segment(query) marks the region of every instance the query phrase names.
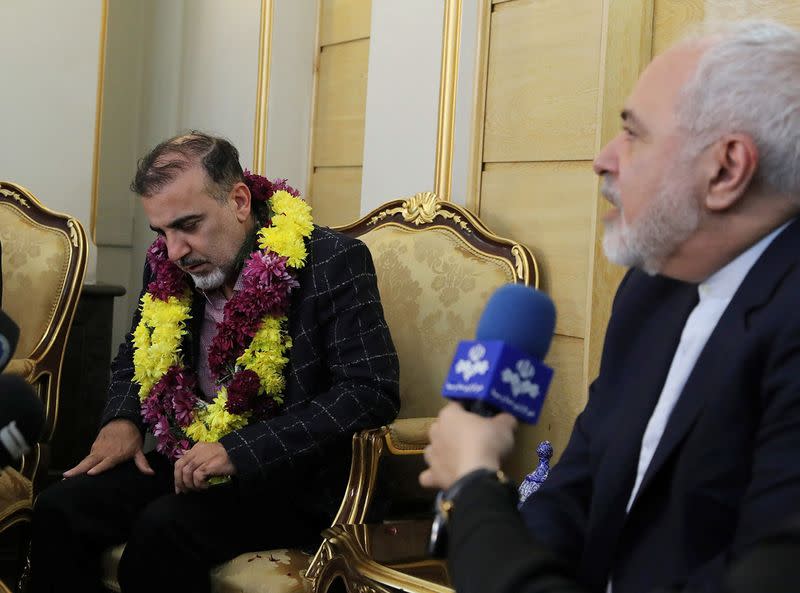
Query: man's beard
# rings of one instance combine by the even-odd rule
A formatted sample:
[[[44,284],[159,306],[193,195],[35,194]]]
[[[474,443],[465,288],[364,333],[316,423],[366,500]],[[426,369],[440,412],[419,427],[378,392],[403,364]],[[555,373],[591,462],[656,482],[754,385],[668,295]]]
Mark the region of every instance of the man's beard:
[[[257,247],[256,242],[258,229],[258,225],[254,225],[254,227],[245,237],[236,255],[230,260],[222,265],[216,266],[208,273],[200,275],[190,274],[196,288],[205,291],[214,290],[221,287],[227,280],[235,274],[238,275],[244,264],[245,260],[253,250]],[[185,263],[182,259],[181,264],[184,268],[203,262],[187,260]]]
[[[601,193],[620,209],[619,218],[606,224],[603,240],[603,247],[607,258],[612,262],[623,266],[640,268],[650,275],[655,275],[662,269],[666,260],[698,227],[700,220],[700,209],[693,199],[693,193],[690,180],[682,172],[687,171],[682,165],[686,161],[680,160],[667,172],[660,187],[653,196],[650,203],[639,219],[628,225],[625,221],[618,190],[607,175],[603,178]]]

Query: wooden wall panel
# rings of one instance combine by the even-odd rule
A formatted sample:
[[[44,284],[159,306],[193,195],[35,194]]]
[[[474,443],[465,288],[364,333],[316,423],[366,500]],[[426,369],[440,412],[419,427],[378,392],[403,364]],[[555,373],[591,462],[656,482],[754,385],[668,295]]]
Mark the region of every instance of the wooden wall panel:
[[[800,2],[793,0],[655,0],[655,10],[653,48],[655,54],[661,53],[684,35],[687,29],[700,22],[728,21],[749,18],[765,18],[774,19],[800,29]]]
[[[365,39],[346,43],[323,47],[320,56],[314,128],[313,166],[360,166],[363,161],[363,155],[369,40]]]
[[[563,452],[570,437],[575,418],[583,409],[587,399],[583,384],[583,368],[582,364],[584,343],[583,339],[560,336],[555,336],[545,363],[555,369],[553,380],[538,422],[535,426],[521,425],[516,438],[514,451],[508,461],[507,468],[514,479],[519,480],[535,468],[537,460],[535,450],[541,440],[550,440],[554,448],[554,463]]]
[[[589,161],[574,162],[487,164],[482,177],[481,219],[496,233],[514,238],[529,247],[537,258],[542,274],[542,288],[552,296],[557,308],[557,333],[583,338],[586,325],[586,304],[592,222],[591,213],[594,206],[596,181]]]
[[[491,21],[483,162],[500,162],[554,160],[588,160],[594,155],[599,73],[599,51],[601,31],[601,3],[596,0],[517,0],[495,6]]]
[[[325,226],[343,225],[357,220],[360,215],[360,203],[362,168],[358,167],[321,167],[316,169],[313,175],[312,182],[314,190],[313,215],[316,223]]]
[[[320,36],[319,45],[323,46],[370,37],[371,0],[322,0],[321,5]]]

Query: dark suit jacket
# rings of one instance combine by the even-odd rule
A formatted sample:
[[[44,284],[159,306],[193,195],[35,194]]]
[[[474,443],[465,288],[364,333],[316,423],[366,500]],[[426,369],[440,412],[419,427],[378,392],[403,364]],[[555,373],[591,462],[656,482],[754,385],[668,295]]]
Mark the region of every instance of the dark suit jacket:
[[[308,243],[308,259],[298,276],[300,287],[293,292],[289,316],[289,333],[293,341],[286,370],[285,403],[279,416],[232,432],[221,440],[237,470],[238,478],[257,488],[280,486],[298,492],[301,503],[330,516],[338,509],[349,468],[351,437],[357,431],[391,422],[399,410],[398,359],[384,317],[371,255],[362,242],[325,228],[316,227]],[[103,425],[114,418],[127,418],[142,427],[137,384],[133,383],[132,338],[128,333],[113,364],[109,395],[102,419]],[[199,337],[205,302],[201,295],[194,295],[190,336],[184,345],[184,363],[190,367],[203,353],[199,352]],[[145,266],[143,292],[150,280],[151,273]],[[132,330],[139,324],[139,311],[133,318]]]
[[[544,485],[524,506],[523,515],[530,531],[574,567],[579,581],[593,591],[604,591],[609,576],[613,575],[614,593],[641,593],[661,586],[690,584],[702,590],[705,581],[718,582],[725,563],[800,506],[800,316],[797,312],[800,301],[800,225],[796,220],[774,240],[750,271],[715,328],[697,362],[676,405],[629,514],[624,511],[634,482],[642,435],[659,396],[685,322],[696,301],[696,287],[662,277],[650,277],[638,271],[628,273],[618,291],[607,332],[599,376],[590,388],[588,404],[576,421],[569,444]]]
[[[456,498],[449,525],[451,540],[448,552],[450,571],[457,593],[587,593],[587,589],[577,583],[568,564],[560,560],[528,532],[505,488],[495,480],[485,479],[468,484]],[[725,575],[718,593],[797,593],[800,589],[800,519],[794,517],[746,551]],[[679,593],[678,589],[669,588],[639,593]],[[683,593],[695,593],[686,588]]]

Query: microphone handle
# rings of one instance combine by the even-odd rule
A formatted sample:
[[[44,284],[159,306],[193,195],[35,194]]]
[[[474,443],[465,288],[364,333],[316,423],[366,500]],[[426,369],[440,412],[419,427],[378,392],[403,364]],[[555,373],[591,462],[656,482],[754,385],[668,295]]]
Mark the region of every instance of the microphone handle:
[[[468,411],[483,417],[493,417],[500,413],[499,409],[483,400],[463,400],[463,407]]]

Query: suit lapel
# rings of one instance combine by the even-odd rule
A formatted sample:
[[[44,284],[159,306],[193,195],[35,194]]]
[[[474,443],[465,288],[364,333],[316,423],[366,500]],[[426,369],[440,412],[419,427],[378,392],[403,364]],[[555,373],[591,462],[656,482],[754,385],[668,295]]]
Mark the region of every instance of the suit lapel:
[[[585,567],[597,573],[589,576],[590,581],[603,582],[607,578],[616,549],[616,545],[625,520],[626,509],[635,478],[642,436],[659,396],[686,320],[698,300],[696,285],[677,284],[666,297],[659,291],[660,305],[636,326],[620,328],[637,343],[626,360],[624,378],[617,388],[619,398],[624,398],[615,416],[608,419],[614,424],[608,447],[597,469],[592,500],[592,524],[585,551]]]
[[[664,432],[637,494],[637,500],[670,456],[684,439],[702,410],[717,381],[726,368],[725,362],[732,348],[744,343],[748,327],[749,315],[769,302],[783,278],[795,266],[800,248],[800,223],[796,220],[780,234],[767,248],[747,275],[720,319],[701,353],[671,414]]]

